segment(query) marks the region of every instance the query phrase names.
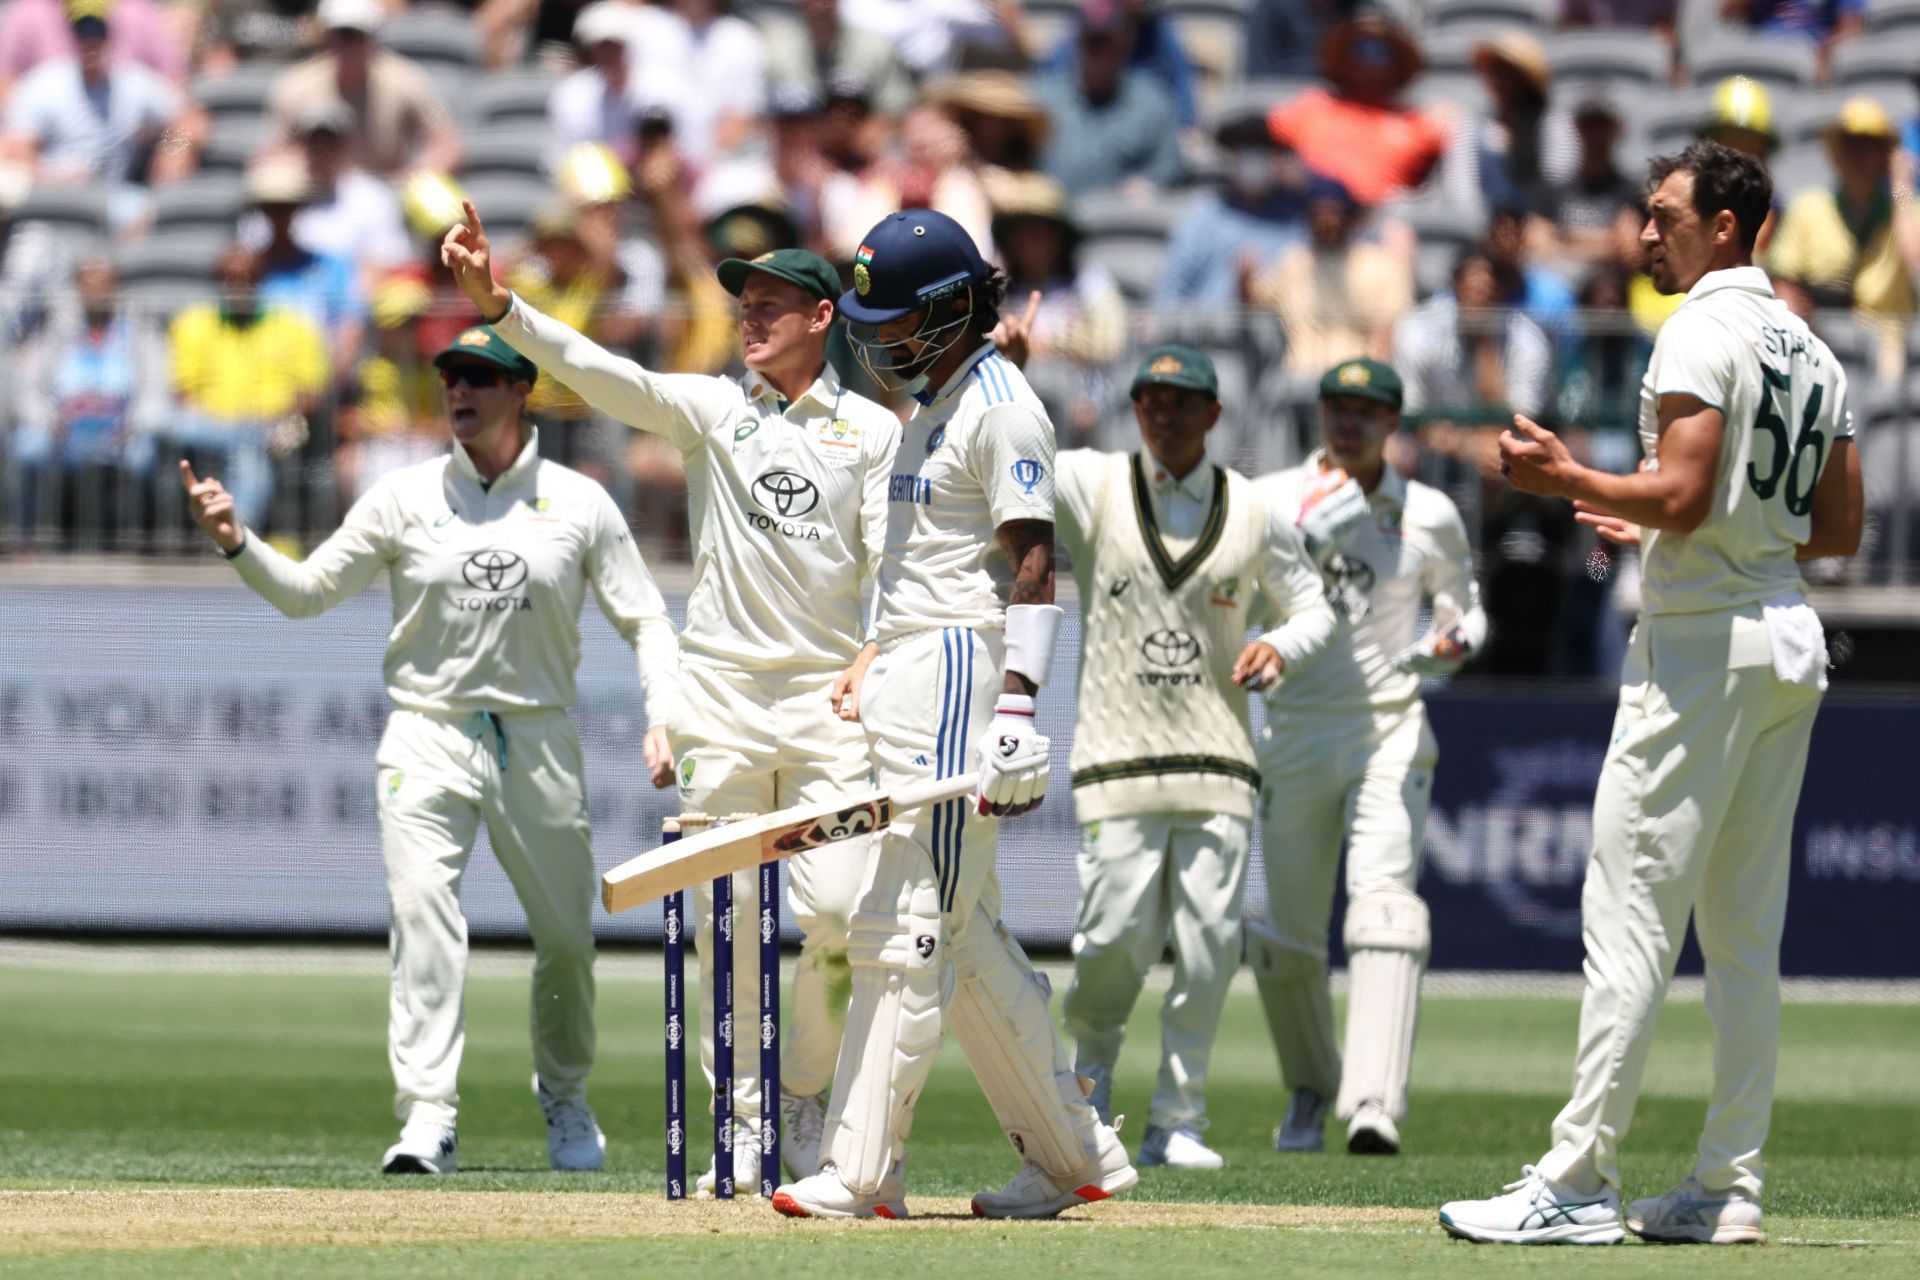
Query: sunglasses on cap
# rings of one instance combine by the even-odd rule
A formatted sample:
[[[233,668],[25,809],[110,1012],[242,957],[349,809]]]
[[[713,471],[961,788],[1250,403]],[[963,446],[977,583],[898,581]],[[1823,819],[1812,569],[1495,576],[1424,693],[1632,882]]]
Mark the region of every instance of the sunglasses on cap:
[[[443,367],[440,372],[442,384],[449,388],[464,384],[474,389],[488,389],[499,385],[504,379],[503,371],[475,364],[462,364]]]

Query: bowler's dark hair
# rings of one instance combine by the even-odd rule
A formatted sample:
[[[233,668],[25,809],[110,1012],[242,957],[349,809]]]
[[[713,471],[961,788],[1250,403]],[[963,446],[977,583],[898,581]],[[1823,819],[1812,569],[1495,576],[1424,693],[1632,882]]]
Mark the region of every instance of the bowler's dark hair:
[[[1703,220],[1711,220],[1721,209],[1733,212],[1742,249],[1750,255],[1772,206],[1773,188],[1769,174],[1757,160],[1717,142],[1701,139],[1677,154],[1656,157],[1649,164],[1648,195],[1675,172],[1688,172],[1693,178],[1692,207]]]

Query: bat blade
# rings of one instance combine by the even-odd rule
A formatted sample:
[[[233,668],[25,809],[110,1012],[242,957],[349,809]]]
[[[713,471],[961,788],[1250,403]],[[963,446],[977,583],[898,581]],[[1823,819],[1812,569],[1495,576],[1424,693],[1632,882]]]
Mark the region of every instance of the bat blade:
[[[609,914],[627,910],[679,890],[838,841],[879,831],[888,826],[896,812],[969,794],[977,784],[974,775],[968,774],[909,787],[894,793],[878,791],[793,807],[770,814],[712,827],[626,861],[602,877],[602,902]]]

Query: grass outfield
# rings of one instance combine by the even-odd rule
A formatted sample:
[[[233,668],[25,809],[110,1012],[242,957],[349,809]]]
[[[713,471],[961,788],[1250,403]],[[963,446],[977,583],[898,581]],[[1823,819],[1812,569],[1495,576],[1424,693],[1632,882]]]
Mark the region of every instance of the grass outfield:
[[[489,955],[471,980],[458,1178],[393,1182],[371,1172],[394,1133],[384,1052],[385,983],[372,951],[294,972],[265,950],[254,973],[241,963],[57,967],[0,958],[0,1275],[81,1276],[473,1274],[611,1276],[684,1263],[728,1275],[778,1268],[782,1280],[870,1273],[1091,1272],[1109,1276],[1236,1273],[1282,1266],[1291,1276],[1462,1275],[1920,1276],[1920,1004],[1790,1003],[1786,1010],[1767,1209],[1772,1246],[1745,1250],[1499,1250],[1446,1241],[1432,1221],[1442,1199],[1493,1193],[1539,1151],[1567,1084],[1576,1010],[1570,998],[1433,997],[1425,1008],[1403,1158],[1279,1157],[1267,1145],[1282,1102],[1255,999],[1235,991],[1213,1068],[1211,1139],[1230,1163],[1214,1175],[1149,1170],[1127,1201],[1079,1210],[1052,1224],[984,1224],[966,1216],[965,1197],[1013,1173],[1014,1158],[951,1044],[920,1106],[909,1178],[912,1224],[786,1223],[759,1203],[666,1205],[662,1192],[658,966],[626,957],[603,967],[601,1064],[592,1097],[610,1141],[607,1173],[563,1176],[545,1171],[544,1132],[529,1092],[523,957]],[[1654,1194],[1687,1172],[1708,1069],[1708,1022],[1699,1002],[1676,1002],[1665,1013],[1625,1167],[1631,1194]],[[1148,994],[1123,1066],[1115,1102],[1141,1123],[1154,1066],[1154,994]]]

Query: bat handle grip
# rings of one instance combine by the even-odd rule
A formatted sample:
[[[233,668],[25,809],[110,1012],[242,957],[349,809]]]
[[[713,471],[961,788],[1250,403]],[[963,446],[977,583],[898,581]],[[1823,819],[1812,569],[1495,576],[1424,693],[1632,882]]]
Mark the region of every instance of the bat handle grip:
[[[893,792],[891,797],[894,809],[897,812],[954,799],[971,794],[978,789],[978,772],[968,772],[959,775],[910,784]]]

